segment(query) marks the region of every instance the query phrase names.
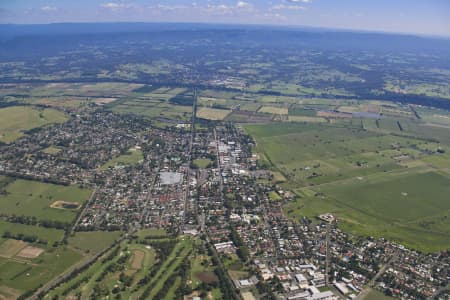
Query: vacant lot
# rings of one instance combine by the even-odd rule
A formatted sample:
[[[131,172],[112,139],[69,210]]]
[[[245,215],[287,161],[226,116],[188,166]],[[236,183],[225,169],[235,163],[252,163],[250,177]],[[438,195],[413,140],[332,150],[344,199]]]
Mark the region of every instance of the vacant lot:
[[[222,120],[230,114],[231,112],[230,110],[220,109],[216,109],[203,107],[198,109],[197,116],[199,118],[210,120]]]
[[[70,222],[76,217],[76,210],[60,209],[49,207],[56,201],[62,201],[73,202],[81,204],[90,197],[91,191],[74,186],[66,186],[51,184],[28,180],[16,179],[9,183],[5,188],[6,193],[0,196],[0,201],[2,204],[2,213],[8,215],[21,215],[35,217],[39,220],[46,220],[66,222]]]
[[[35,128],[50,124],[66,122],[67,118],[64,113],[51,109],[47,109],[39,110],[29,106],[13,106],[15,107],[0,108],[0,141],[9,143],[23,135],[25,131]]]

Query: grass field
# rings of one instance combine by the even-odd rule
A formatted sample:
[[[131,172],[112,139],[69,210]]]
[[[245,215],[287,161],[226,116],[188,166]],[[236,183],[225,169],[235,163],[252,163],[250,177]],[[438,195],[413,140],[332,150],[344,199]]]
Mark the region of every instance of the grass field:
[[[197,159],[193,161],[194,165],[198,167],[196,168],[205,168],[209,166],[209,165],[212,161],[209,159]]]
[[[15,107],[0,108],[0,141],[9,143],[24,135],[24,131],[50,124],[57,123],[64,123],[67,119],[66,115],[58,110],[48,109],[39,110],[30,106],[13,106]]]
[[[290,123],[246,126],[245,130],[254,137],[257,143],[256,149],[274,171],[283,174],[287,181],[280,186],[296,191],[297,200],[287,205],[284,210],[294,219],[302,215],[314,217],[322,213],[331,212],[337,215],[341,228],[359,235],[385,237],[426,252],[437,251],[449,248],[450,220],[450,203],[446,199],[450,191],[449,166],[446,154],[432,154],[440,147],[447,149],[446,143],[440,144],[422,139],[423,134],[417,138],[389,134],[398,124],[386,122],[385,129],[375,132],[364,130],[358,126],[319,124],[294,124]]]
[[[58,248],[48,249],[38,257],[32,260],[22,259],[15,259],[15,260],[0,258],[0,287],[5,286],[23,292],[37,288],[38,286],[47,282],[81,259],[81,255],[75,251],[61,247]]]
[[[77,212],[73,210],[51,208],[50,205],[56,201],[62,201],[82,203],[88,199],[91,194],[90,190],[80,188],[76,186],[66,186],[51,184],[28,180],[16,179],[6,185],[5,189],[6,193],[0,196],[0,201],[2,204],[2,213],[8,215],[21,215],[35,217],[39,220],[46,220],[66,222],[71,222],[75,217]]]
[[[70,245],[76,249],[92,254],[99,252],[109,246],[115,241],[119,238],[122,233],[118,231],[114,232],[104,231],[95,231],[91,232],[76,232],[74,236],[69,237],[68,241]]]
[[[389,238],[425,252],[431,252],[450,248],[450,242],[448,238],[450,232],[450,204],[447,200],[447,196],[450,191],[450,180],[447,175],[443,175],[433,171],[419,170],[405,172],[395,171],[389,174],[375,174],[362,179],[356,178],[309,188],[305,188],[297,190],[299,197],[296,201],[288,205],[284,210],[292,217],[306,215],[313,217],[325,212],[334,213],[338,218],[340,226],[347,231],[361,235],[383,237]]]
[[[230,110],[220,109],[216,109],[203,107],[198,109],[197,116],[199,118],[210,120],[222,120],[228,116],[231,112]]]
[[[126,153],[112,159],[102,166],[101,165],[101,169],[105,170],[111,167],[121,166],[132,165],[137,163],[142,160],[143,160],[143,152],[134,148],[132,149],[131,149]]]
[[[40,227],[29,225],[14,223],[4,221],[0,221],[0,236],[3,236],[4,232],[8,232],[15,236],[19,234],[25,235],[29,235],[31,233],[35,236],[42,241],[44,240],[48,242],[48,245],[53,245],[53,243],[61,241],[64,236],[64,231],[52,228],[48,228]]]

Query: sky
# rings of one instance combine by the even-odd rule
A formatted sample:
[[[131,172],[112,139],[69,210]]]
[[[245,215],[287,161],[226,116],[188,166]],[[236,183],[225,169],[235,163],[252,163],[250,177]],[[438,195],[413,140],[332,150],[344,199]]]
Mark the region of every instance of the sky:
[[[170,1],[148,0],[0,0],[0,23],[31,24],[70,22],[184,22],[207,23],[256,24],[269,24],[289,26],[302,26],[328,28],[375,31],[409,33],[424,35],[450,36],[450,0],[240,0],[180,0]]]

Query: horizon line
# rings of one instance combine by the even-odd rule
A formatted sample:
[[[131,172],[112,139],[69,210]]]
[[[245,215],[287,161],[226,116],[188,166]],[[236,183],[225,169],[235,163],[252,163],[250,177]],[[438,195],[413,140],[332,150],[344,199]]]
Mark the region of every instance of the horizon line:
[[[78,22],[67,21],[65,22],[35,23],[10,23],[12,22],[4,23],[0,22],[0,26],[8,25],[21,26],[34,26],[57,25],[65,25],[69,24],[71,25],[94,24],[151,24],[155,25],[159,24],[194,25],[209,25],[232,26],[248,27],[252,26],[269,27],[291,29],[304,29],[326,31],[358,33],[384,34],[387,35],[399,35],[417,37],[426,38],[443,39],[450,40],[450,33],[446,35],[426,33],[419,33],[395,31],[386,31],[373,29],[358,29],[350,28],[328,27],[311,26],[307,25],[289,24],[254,23],[243,23],[221,22],[173,22],[159,21],[155,22],[149,21],[100,21]]]

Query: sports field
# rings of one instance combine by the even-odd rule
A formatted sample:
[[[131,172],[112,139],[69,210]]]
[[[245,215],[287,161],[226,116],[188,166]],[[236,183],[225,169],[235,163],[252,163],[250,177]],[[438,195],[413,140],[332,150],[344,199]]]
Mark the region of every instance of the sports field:
[[[65,186],[20,179],[15,179],[8,183],[5,188],[6,193],[0,195],[0,201],[2,204],[2,214],[11,215],[35,217],[39,220],[44,220],[66,222],[71,222],[77,214],[77,210],[51,208],[51,205],[56,201],[76,202],[81,204],[89,198],[91,194],[90,190],[80,188],[76,186]]]
[[[143,160],[143,152],[140,150],[133,148],[128,151],[128,152],[124,154],[114,158],[109,161],[100,168],[104,170],[109,168],[110,167],[124,166],[129,165],[133,165],[137,163],[142,160]]]
[[[77,252],[69,249],[60,247],[60,248],[49,249],[40,254],[37,258],[31,260],[24,257],[17,256],[15,259],[9,259],[0,257],[0,294],[11,289],[17,290],[19,294],[36,288],[40,285],[45,283],[56,276],[81,259],[81,255]],[[16,243],[19,241],[11,240]]]
[[[8,143],[24,135],[24,131],[50,124],[66,122],[67,118],[64,113],[53,109],[47,109],[39,110],[30,106],[13,106],[15,107],[0,108],[0,141]]]

